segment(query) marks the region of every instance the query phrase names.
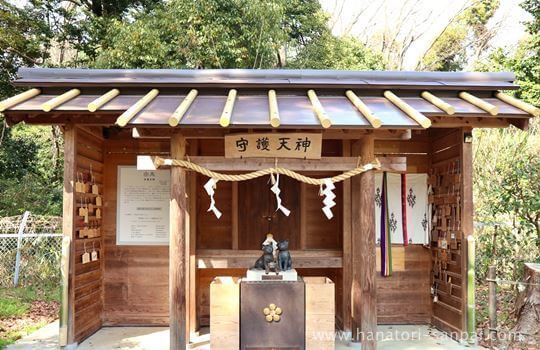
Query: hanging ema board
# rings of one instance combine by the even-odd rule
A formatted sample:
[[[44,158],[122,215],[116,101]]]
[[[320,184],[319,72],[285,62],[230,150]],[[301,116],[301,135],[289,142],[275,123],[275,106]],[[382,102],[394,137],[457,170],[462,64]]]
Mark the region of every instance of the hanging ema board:
[[[118,166],[117,218],[117,245],[167,245],[169,241],[169,211],[170,189],[170,170],[163,170],[141,171],[131,166]]]

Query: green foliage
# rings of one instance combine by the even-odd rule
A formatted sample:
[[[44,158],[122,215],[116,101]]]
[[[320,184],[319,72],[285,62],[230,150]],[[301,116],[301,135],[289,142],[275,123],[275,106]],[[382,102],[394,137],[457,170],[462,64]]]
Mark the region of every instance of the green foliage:
[[[62,195],[61,187],[62,179],[62,169],[61,138],[56,128],[18,125],[9,129],[0,126],[3,130],[3,136],[0,146],[0,191],[2,195],[0,199],[0,216],[16,215],[28,210],[36,214],[42,214],[61,215]]]
[[[470,59],[470,56],[477,58],[485,51],[491,38],[487,24],[489,20],[493,17],[500,4],[500,0],[481,0],[476,2],[465,10],[452,21],[435,41],[426,53],[417,67],[423,70],[438,71],[455,71],[462,70]]]
[[[376,70],[384,69],[384,65],[382,55],[374,53],[358,40],[352,37],[337,38],[328,32],[307,44],[290,64],[290,68],[336,69],[369,70]]]

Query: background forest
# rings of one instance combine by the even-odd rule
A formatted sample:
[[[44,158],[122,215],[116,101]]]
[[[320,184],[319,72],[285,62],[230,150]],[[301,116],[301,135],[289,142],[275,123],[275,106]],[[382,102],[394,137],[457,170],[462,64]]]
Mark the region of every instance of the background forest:
[[[353,11],[342,1],[294,0],[50,0],[9,1],[0,0],[0,100],[16,92],[9,83],[20,66],[118,68],[295,68],[374,70],[385,69],[514,71],[521,88],[517,96],[532,104],[540,105],[540,1],[526,0],[519,4],[530,16],[524,21],[527,34],[507,47],[494,46],[498,34],[507,29],[497,21],[501,0],[470,0],[444,21],[431,11],[423,10],[429,0],[381,1],[357,1]],[[519,279],[523,261],[540,260],[540,122],[535,120],[527,133],[515,129],[475,131],[474,175],[475,215],[478,243],[478,261],[477,278],[482,289],[488,264],[495,263],[502,278],[512,280]],[[0,113],[0,216],[18,215],[27,210],[37,214],[61,215],[62,133],[58,128],[20,125],[7,128]],[[384,25],[379,22],[383,6],[393,8],[394,23]],[[505,303],[501,322],[512,322],[512,303]],[[411,59],[410,52],[421,39],[429,43]],[[347,12],[351,20],[337,31],[337,18]],[[508,301],[513,299],[514,288],[506,289]],[[429,23],[442,21],[442,30],[437,28]],[[360,22],[364,23],[363,30],[354,30]],[[482,314],[479,321],[481,327],[486,318]],[[480,295],[479,304],[485,302]]]

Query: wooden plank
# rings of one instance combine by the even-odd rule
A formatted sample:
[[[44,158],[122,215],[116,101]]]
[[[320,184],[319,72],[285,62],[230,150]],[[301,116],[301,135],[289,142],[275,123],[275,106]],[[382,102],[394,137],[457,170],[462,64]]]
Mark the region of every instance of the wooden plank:
[[[73,125],[69,124],[64,127],[64,174],[63,197],[63,234],[70,237],[74,241],[75,234],[74,219],[76,215],[75,196],[76,168],[77,140],[77,132]],[[71,248],[69,268],[68,300],[63,302],[68,308],[67,331],[67,344],[71,344],[75,342],[75,334],[74,325],[75,321],[74,308],[75,285],[74,281],[75,259],[75,244],[71,243]]]
[[[240,297],[239,278],[233,278],[229,281],[229,277],[216,277],[210,285],[210,330],[211,334],[210,341],[210,346],[212,349],[235,350],[240,349]]]
[[[239,241],[238,243],[239,235],[239,228],[238,224],[239,218],[239,212],[238,189],[238,182],[234,182],[231,184],[232,188],[232,205],[231,209],[232,213],[231,222],[232,246],[231,249],[235,250],[239,249]]]
[[[362,335],[361,339],[362,348],[370,350],[376,349],[377,305],[376,285],[375,228],[374,172],[370,171],[353,178],[352,183],[352,255],[353,275],[352,284],[353,336],[358,329]],[[374,160],[374,138],[366,137],[353,144],[352,154],[360,156],[364,162]]]
[[[305,318],[306,350],[331,350],[335,349],[335,317],[336,313],[335,306],[335,285],[331,280],[325,277],[304,277],[305,287]]]
[[[202,250],[200,248],[197,252],[197,267],[200,269],[211,269],[240,268],[245,269],[251,267],[255,261],[262,253],[258,250]],[[292,250],[291,254],[294,260],[293,263],[296,268],[341,268],[343,264],[342,261],[341,251],[333,250],[316,250],[310,251],[296,250]]]
[[[308,217],[307,216],[307,203],[306,198],[307,184],[301,182],[300,187],[300,249],[306,249],[307,241],[307,234],[306,229]]]
[[[186,198],[186,171],[178,167],[171,168],[171,186],[170,219],[169,268],[169,300],[170,310],[169,314],[170,340],[170,350],[184,350],[186,346],[186,295],[185,289],[186,279],[185,252],[186,234],[186,211],[187,207]],[[179,133],[172,136],[171,141],[171,157],[178,159],[183,159],[186,153],[186,141]]]

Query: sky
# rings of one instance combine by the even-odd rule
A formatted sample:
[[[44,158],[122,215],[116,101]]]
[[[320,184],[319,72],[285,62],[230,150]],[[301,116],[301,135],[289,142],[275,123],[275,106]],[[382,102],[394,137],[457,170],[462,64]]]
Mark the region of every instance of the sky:
[[[420,37],[411,46],[404,58],[404,69],[412,70],[416,67],[416,63],[438,35],[442,32],[449,21],[468,4],[476,0],[320,0],[323,9],[330,15],[332,30],[335,35],[351,35],[367,43],[368,38],[384,29],[395,30],[400,17],[404,17],[412,9],[408,18],[401,28],[401,32]],[[530,15],[519,6],[522,0],[501,0],[500,8],[488,25],[500,28],[491,43],[493,47],[514,47],[526,34],[523,22],[531,19]],[[9,0],[10,2],[21,6],[27,3],[27,0]]]

